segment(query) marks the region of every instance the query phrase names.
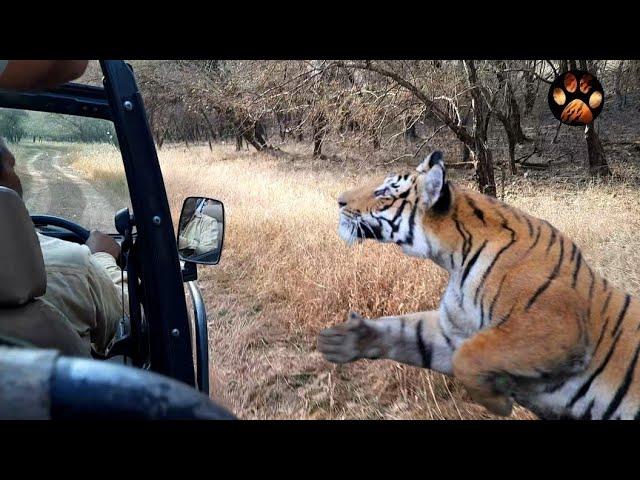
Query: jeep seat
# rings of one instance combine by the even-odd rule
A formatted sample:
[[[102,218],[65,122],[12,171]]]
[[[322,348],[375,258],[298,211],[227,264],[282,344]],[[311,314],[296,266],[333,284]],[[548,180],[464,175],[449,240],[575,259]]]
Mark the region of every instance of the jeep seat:
[[[63,354],[75,356],[89,356],[86,344],[61,314],[50,305],[39,298],[45,295],[47,280],[43,256],[33,222],[20,196],[15,191],[0,186],[0,336],[7,338],[29,343],[37,347],[59,349]]]

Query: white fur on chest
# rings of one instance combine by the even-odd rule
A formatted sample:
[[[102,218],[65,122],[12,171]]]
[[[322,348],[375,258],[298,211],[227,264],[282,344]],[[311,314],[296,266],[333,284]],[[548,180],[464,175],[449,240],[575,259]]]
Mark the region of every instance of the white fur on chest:
[[[474,335],[478,330],[478,320],[474,317],[478,316],[472,311],[467,311],[464,307],[460,307],[459,296],[459,291],[452,289],[450,284],[441,301],[439,312],[439,323],[443,332],[452,342],[456,349],[463,342]]]
[[[441,326],[446,332],[464,339],[471,337],[481,329],[482,303],[476,300],[476,292],[481,274],[487,266],[481,258],[476,263],[466,277],[463,288],[460,288],[463,273],[459,271],[451,272],[450,279],[440,305]]]

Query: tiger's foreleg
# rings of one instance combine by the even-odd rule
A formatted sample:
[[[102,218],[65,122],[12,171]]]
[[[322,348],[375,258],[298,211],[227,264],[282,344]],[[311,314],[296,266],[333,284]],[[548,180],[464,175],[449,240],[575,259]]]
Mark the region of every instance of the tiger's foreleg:
[[[365,318],[354,312],[349,313],[347,322],[321,331],[317,343],[318,349],[328,361],[335,363],[346,363],[361,359],[391,359],[402,363],[434,370],[449,375],[453,373],[452,360],[454,348],[443,334],[439,326],[439,311],[428,311],[399,316],[382,317],[374,320]]]

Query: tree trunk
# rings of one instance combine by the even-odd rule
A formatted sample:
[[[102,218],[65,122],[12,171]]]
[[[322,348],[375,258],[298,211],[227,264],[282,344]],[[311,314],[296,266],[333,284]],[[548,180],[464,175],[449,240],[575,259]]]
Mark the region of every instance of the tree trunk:
[[[327,122],[324,114],[320,113],[314,118],[313,125],[313,141],[314,145],[313,150],[313,156],[319,157],[322,153],[322,144],[324,139],[326,126]]]
[[[162,149],[163,144],[166,136],[167,134],[167,129],[166,127],[160,136],[160,137],[158,140],[158,148],[161,149]]]
[[[568,61],[566,60],[560,60],[560,71],[559,73],[561,74],[568,71],[569,69]]]
[[[515,137],[515,142],[519,144],[529,141],[522,129],[520,111],[514,91],[511,82],[507,81],[507,116]]]
[[[620,60],[618,67],[616,71],[614,86],[614,91],[616,95],[617,99],[617,103],[618,109],[622,109],[623,105],[622,82],[623,68],[624,64],[624,60]]]
[[[286,138],[286,134],[288,130],[289,120],[289,113],[276,112],[276,120],[278,125],[279,131],[279,135],[281,142],[285,142]]]
[[[494,170],[491,151],[487,148],[485,143],[480,140],[477,140],[472,155],[476,164],[476,177],[481,193],[491,196],[496,197],[497,195],[495,180],[494,175]]]
[[[204,118],[208,128],[209,133],[207,136],[210,146],[211,144],[211,138],[216,139],[216,133],[214,128],[212,124],[205,111],[204,111],[201,107],[200,112],[203,117]]]
[[[470,161],[470,157],[471,153],[468,146],[466,144],[462,143],[461,144],[461,156],[462,158],[461,163],[465,163]]]
[[[517,141],[516,132],[512,123],[512,120],[506,115],[500,112],[495,112],[498,119],[502,124],[504,128],[505,132],[507,136],[509,155],[510,172],[514,176],[517,172],[516,168],[515,155],[515,147],[519,142]]]
[[[417,119],[412,118],[408,117],[405,117],[404,122],[405,129],[404,132],[404,138],[405,142],[410,143],[414,141],[418,138],[416,130]]]
[[[587,151],[588,155],[589,171],[592,176],[599,176],[606,177],[611,175],[611,172],[607,163],[604,151],[598,135],[592,122],[585,127],[585,139],[587,143]]]
[[[461,142],[461,151],[460,149],[462,159],[461,162],[464,163],[470,161],[471,153],[469,146],[463,142]],[[462,121],[462,125],[466,128],[468,127],[471,114],[471,109],[469,109],[465,115]]]
[[[250,145],[254,147],[257,151],[259,151],[263,150],[266,146],[266,144],[258,143],[257,139],[255,137],[253,132],[249,130],[247,130],[243,132],[242,137],[245,141],[247,145],[247,149],[248,149],[248,145]]]
[[[261,121],[255,122],[253,131],[255,142],[261,147],[257,150],[261,150],[267,147],[266,131]]]
[[[505,88],[505,99],[504,112],[505,120],[503,124],[508,135],[512,137],[516,144],[521,144],[529,140],[522,130],[520,112],[515,93],[511,81],[507,78],[503,72],[499,71],[496,73],[500,88]],[[506,69],[507,67],[505,62],[498,62],[498,68]]]
[[[514,176],[517,172],[516,168],[515,155],[515,147],[518,142],[511,128],[510,129],[507,123],[503,123],[507,136],[509,153],[509,157],[510,173]]]
[[[494,176],[494,170],[491,151],[487,146],[487,132],[489,120],[489,106],[485,97],[481,91],[477,79],[477,72],[474,60],[465,60],[463,64],[465,68],[470,88],[473,118],[472,144],[466,146],[470,148],[473,159],[476,163],[476,178],[480,192],[487,195],[496,196],[496,188]]]
[[[540,84],[540,83],[536,81],[535,76],[530,72],[525,72],[524,75],[525,86],[524,101],[525,105],[524,114],[529,115],[532,111],[535,105],[535,100],[536,100]],[[533,67],[535,70],[535,62]]]
[[[599,138],[599,136],[595,128],[594,122],[592,122],[585,127],[585,138],[587,145],[588,162],[589,166],[589,172],[591,176],[598,176],[607,177],[611,175],[611,172],[607,163],[605,153]]]
[[[236,150],[238,151],[242,150],[243,138],[247,145],[247,150],[249,145],[253,146],[258,151],[264,150],[267,146],[263,127],[257,122],[250,127],[236,126],[236,131],[240,133],[236,133]]]

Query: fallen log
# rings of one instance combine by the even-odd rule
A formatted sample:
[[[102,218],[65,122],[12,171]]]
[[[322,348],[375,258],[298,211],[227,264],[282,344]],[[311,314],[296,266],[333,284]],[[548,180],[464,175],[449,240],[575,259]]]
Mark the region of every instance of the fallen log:
[[[549,163],[544,164],[528,163],[526,164],[521,164],[520,166],[521,168],[537,170],[544,170],[549,168]]]
[[[456,162],[454,163],[447,163],[446,162],[445,167],[449,169],[473,169],[475,166],[475,162]]]

